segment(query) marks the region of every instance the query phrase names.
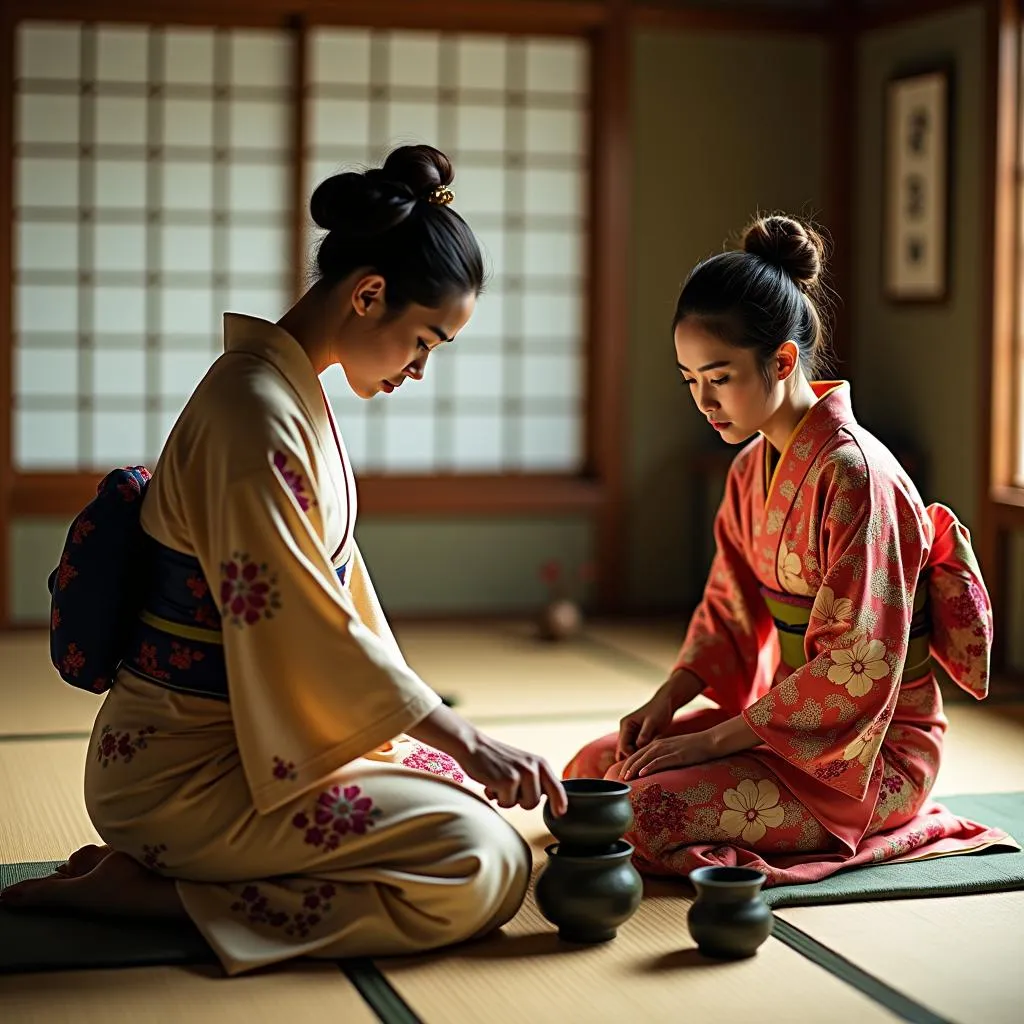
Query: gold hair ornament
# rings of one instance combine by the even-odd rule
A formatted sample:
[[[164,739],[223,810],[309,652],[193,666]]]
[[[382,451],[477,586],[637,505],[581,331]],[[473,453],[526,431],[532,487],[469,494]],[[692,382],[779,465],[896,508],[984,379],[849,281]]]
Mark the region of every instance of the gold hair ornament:
[[[427,201],[432,204],[445,206],[451,204],[454,198],[453,192],[448,188],[444,186],[439,186],[430,192],[427,196]]]

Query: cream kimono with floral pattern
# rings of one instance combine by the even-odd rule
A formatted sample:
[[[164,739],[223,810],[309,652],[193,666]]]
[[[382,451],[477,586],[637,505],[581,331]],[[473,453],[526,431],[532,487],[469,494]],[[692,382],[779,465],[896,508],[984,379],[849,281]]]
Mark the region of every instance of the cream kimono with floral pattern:
[[[228,315],[224,353],[202,381],[169,437],[142,506],[142,527],[164,548],[198,560],[193,591],[215,597],[229,699],[200,696],[188,687],[189,635],[210,638],[209,621],[178,629],[170,665],[160,666],[157,646],[135,654],[136,672],[122,669],[98,716],[86,780],[87,805],[106,842],[176,880],[185,909],[232,973],[297,955],[340,956],[412,952],[471,937],[509,919],[523,899],[531,860],[524,842],[482,798],[463,785],[464,775],[453,759],[404,735],[440,703],[440,697],[408,667],[385,620],[354,538],[356,495],[348,460],[324,392],[302,347],[279,327],[255,318]]]

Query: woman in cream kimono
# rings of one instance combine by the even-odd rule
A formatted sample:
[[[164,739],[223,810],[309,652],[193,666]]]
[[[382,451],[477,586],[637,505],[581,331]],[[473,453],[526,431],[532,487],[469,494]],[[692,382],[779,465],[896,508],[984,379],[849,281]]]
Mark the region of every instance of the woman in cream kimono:
[[[814,295],[823,257],[819,236],[788,217],[768,217],[748,228],[742,251],[726,252],[697,265],[681,293],[673,326],[678,369],[700,412],[729,444],[747,443],[732,464],[715,527],[717,548],[708,583],[667,682],[613,734],[588,745],[571,761],[564,777],[605,776],[633,784],[637,866],[653,874],[684,874],[703,864],[746,865],[764,871],[770,884],[814,880],[855,864],[973,850],[1006,839],[1005,834],[958,818],[927,800],[941,762],[945,717],[931,659],[939,661],[956,683],[977,699],[985,698],[992,627],[990,603],[965,530],[947,508],[925,505],[893,456],[854,420],[847,383],[809,383],[822,331]],[[673,716],[701,692],[718,707]]]
[[[566,796],[544,760],[486,737],[458,716],[407,666],[385,621],[354,537],[356,496],[349,459],[317,375],[339,362],[353,390],[366,399],[421,379],[432,350],[454,338],[470,317],[483,277],[481,255],[469,227],[450,209],[451,164],[430,146],[393,151],[381,170],[335,175],[312,196],[312,217],[327,233],[317,253],[320,279],[277,324],[235,314],[225,317],[225,350],[196,390],[169,437],[142,504],[141,524],[152,545],[151,583],[129,652],[96,720],[85,779],[87,809],[107,846],[80,849],[54,877],[8,888],[2,899],[8,906],[65,906],[108,913],[189,916],[232,974],[300,955],[331,957],[411,953],[478,936],[510,919],[523,901],[531,856],[524,841],[466,781],[467,775],[501,806],[535,806],[545,794],[561,812]],[[74,586],[73,564],[57,584]]]

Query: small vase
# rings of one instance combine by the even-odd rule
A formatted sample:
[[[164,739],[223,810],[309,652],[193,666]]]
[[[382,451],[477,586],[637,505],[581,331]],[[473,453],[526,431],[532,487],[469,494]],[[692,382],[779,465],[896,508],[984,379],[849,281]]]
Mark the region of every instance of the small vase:
[[[570,779],[563,782],[568,802],[567,812],[557,819],[550,811],[550,801],[544,805],[543,822],[558,841],[563,855],[592,855],[605,852],[632,827],[634,820],[630,786],[620,782],[592,778]]]
[[[578,632],[582,624],[582,615],[578,606],[573,602],[567,599],[557,599],[552,601],[545,607],[539,624],[540,634],[543,639],[551,641],[559,641],[567,639]]]
[[[578,943],[598,943],[613,940],[619,927],[634,914],[642,898],[643,885],[641,877],[631,862],[633,846],[620,839],[608,852],[589,856],[574,856],[561,853],[558,844],[549,845],[545,851],[550,859],[536,881],[535,893],[538,906],[545,918],[558,927],[559,937],[566,941]]]
[[[766,879],[762,873],[754,869],[730,867],[701,867],[691,872],[688,876],[698,895],[688,911],[687,921],[691,935],[704,955],[721,959],[735,959],[751,957],[772,932],[774,921],[772,911],[765,902],[760,890]]]

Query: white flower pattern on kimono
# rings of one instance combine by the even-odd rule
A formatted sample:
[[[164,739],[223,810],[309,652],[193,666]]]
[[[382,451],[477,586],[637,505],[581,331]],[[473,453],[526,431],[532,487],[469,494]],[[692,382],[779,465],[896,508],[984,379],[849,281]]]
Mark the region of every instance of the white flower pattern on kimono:
[[[827,628],[849,627],[853,618],[853,603],[847,598],[837,598],[831,587],[824,585],[819,589],[810,617],[818,620]]]
[[[803,566],[799,553],[787,550],[784,544],[779,550],[778,563],[778,575],[781,583],[785,590],[793,594],[808,595],[812,592],[803,577]]]
[[[866,766],[870,765],[882,744],[886,729],[887,720],[883,717],[875,720],[844,749],[843,756],[844,760],[858,759],[862,765]]]
[[[780,793],[776,785],[769,780],[763,779],[755,783],[752,779],[743,779],[736,788],[725,790],[723,800],[727,808],[720,816],[719,826],[730,837],[740,836],[745,843],[752,844],[763,838],[769,827],[776,828],[782,824],[785,816],[784,810],[779,804]]]
[[[860,639],[847,649],[834,649],[829,652],[834,664],[828,670],[828,679],[835,684],[845,686],[851,696],[858,697],[864,696],[872,689],[874,681],[889,675],[890,670],[885,658],[885,645],[877,639],[870,640]]]

